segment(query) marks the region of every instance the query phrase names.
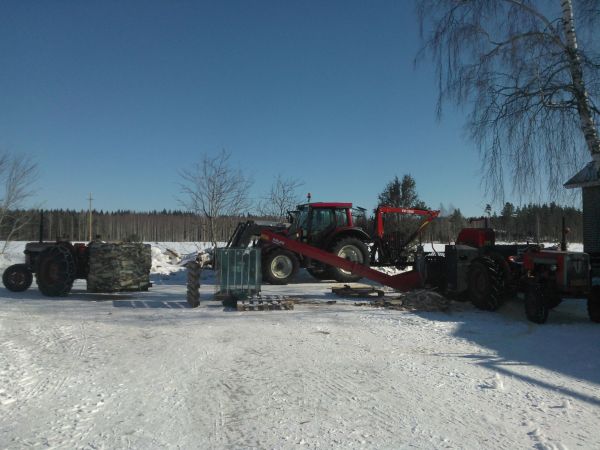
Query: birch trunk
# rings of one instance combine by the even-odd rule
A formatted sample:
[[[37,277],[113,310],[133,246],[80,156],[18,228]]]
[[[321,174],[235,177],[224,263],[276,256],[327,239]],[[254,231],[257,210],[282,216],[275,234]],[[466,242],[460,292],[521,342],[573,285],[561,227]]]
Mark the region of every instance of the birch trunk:
[[[566,40],[566,50],[569,61],[575,99],[577,103],[577,108],[581,123],[581,128],[585,138],[587,146],[598,169],[600,169],[600,137],[598,131],[590,105],[588,93],[584,82],[582,65],[578,47],[574,21],[572,0],[561,0],[561,4],[563,16],[563,23]]]

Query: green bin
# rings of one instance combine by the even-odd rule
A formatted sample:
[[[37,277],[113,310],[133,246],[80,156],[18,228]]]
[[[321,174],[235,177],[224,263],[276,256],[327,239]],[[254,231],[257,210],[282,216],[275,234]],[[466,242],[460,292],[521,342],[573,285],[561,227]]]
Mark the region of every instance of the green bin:
[[[215,296],[219,299],[245,299],[259,294],[261,286],[261,254],[260,249],[254,248],[221,248],[216,250],[216,291]]]

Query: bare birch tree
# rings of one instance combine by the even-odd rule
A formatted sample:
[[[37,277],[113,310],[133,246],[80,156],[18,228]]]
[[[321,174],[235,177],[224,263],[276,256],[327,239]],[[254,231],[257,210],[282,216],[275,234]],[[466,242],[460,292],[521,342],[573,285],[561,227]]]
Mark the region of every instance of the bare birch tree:
[[[5,239],[0,253],[4,253],[8,244],[13,238],[16,233],[29,223],[30,216],[32,215],[17,211],[25,207],[24,203],[33,195],[33,185],[37,171],[36,164],[25,156],[14,156],[4,152],[0,156],[0,229]]]
[[[427,55],[431,56],[436,66],[438,89],[438,115],[446,101],[471,108],[466,126],[480,151],[483,180],[487,190],[498,200],[504,199],[505,169],[509,170],[514,192],[520,195],[541,192],[544,178],[549,193],[555,197],[565,179],[579,169],[586,155],[591,155],[600,169],[600,138],[598,130],[600,91],[600,44],[595,27],[600,23],[600,8],[598,0],[417,0],[417,10],[425,43],[416,61]]]
[[[301,197],[298,192],[299,188],[303,186],[305,182],[292,178],[284,178],[280,173],[271,187],[269,192],[259,204],[258,209],[259,214],[266,216],[274,217],[280,220],[285,220],[288,211],[293,210],[301,201]]]
[[[186,208],[195,213],[204,216],[208,223],[209,240],[216,248],[217,240],[216,218],[227,215],[239,215],[246,211],[250,206],[249,190],[252,185],[252,181],[244,175],[242,171],[231,166],[229,152],[223,150],[216,155],[204,155],[201,161],[188,168],[181,170],[180,174],[183,180],[181,184],[181,191],[184,196],[180,201]]]

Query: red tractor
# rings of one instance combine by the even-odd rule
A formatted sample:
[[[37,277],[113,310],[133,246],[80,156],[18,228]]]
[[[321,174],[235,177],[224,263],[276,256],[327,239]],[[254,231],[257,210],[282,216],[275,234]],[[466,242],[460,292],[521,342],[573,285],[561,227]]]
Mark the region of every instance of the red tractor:
[[[516,292],[521,275],[521,267],[514,263],[514,258],[526,251],[530,246],[526,244],[496,244],[494,230],[486,226],[485,228],[465,228],[461,230],[454,245],[445,245],[445,276],[443,282],[442,290],[457,297],[465,297],[473,303],[478,309],[493,311],[499,308],[507,297]]]
[[[47,296],[64,296],[70,292],[75,279],[87,279],[89,253],[88,246],[80,243],[72,244],[71,242],[59,240],[55,242],[31,242],[26,244],[25,251],[25,263],[9,266],[4,272],[2,278],[4,286],[9,290],[15,292],[25,291],[31,286],[34,273],[36,276],[36,282],[41,293]]]
[[[543,323],[547,320],[549,310],[557,306],[563,297],[587,297],[589,316],[595,322],[600,322],[600,287],[592,287],[590,260],[588,255],[584,253],[544,249],[536,244],[495,244],[495,230],[487,228],[465,228],[460,232],[455,245],[447,245],[445,251],[445,281],[439,284],[446,293],[466,295],[477,308],[492,311],[498,309],[507,297],[520,293],[525,294],[525,311],[528,319],[537,323]]]
[[[133,259],[137,268],[133,270],[129,267],[121,272],[119,261],[116,257],[115,246],[121,249],[123,244],[109,244],[103,243],[98,239],[87,244],[83,243],[73,243],[64,239],[59,239],[53,242],[43,241],[44,231],[43,211],[40,216],[40,223],[39,242],[28,242],[25,247],[25,262],[21,264],[15,264],[10,266],[3,272],[2,279],[4,286],[9,290],[15,292],[21,292],[26,290],[31,286],[34,273],[39,291],[44,295],[54,297],[67,295],[71,290],[75,279],[86,279],[90,290],[90,275],[94,275],[98,279],[98,267],[102,266],[100,271],[103,278],[113,283],[120,281],[121,274],[125,274],[125,278],[130,282],[127,286],[120,287],[109,286],[110,289],[121,290],[146,290],[149,285],[149,280],[146,275],[135,276],[139,267],[141,274],[147,269],[149,275],[151,263],[150,245],[144,245],[140,248],[140,252]],[[98,280],[91,284],[93,289],[98,289]],[[106,264],[103,254],[108,254],[110,258]],[[108,247],[111,253],[104,253]],[[136,282],[131,282],[133,276]],[[95,267],[95,271],[90,268]],[[96,290],[92,292],[101,292]]]
[[[381,207],[377,209],[375,219],[375,231],[372,236],[364,230],[368,227],[364,208],[353,207],[351,203],[329,202],[331,203],[311,203],[299,205],[296,210],[289,213],[290,224],[248,221],[239,224],[228,244],[228,247],[245,247],[253,243],[261,248],[263,279],[272,284],[286,284],[292,280],[300,267],[304,267],[315,278],[321,280],[332,279],[342,282],[357,281],[362,277],[340,267],[327,264],[298,252],[291,251],[272,242],[259,239],[263,230],[273,231],[285,237],[333,254],[340,257],[366,266],[373,265],[394,265],[404,267],[409,263],[408,258],[404,251],[408,243],[418,235],[425,225],[431,222],[438,215],[439,211],[426,211],[404,208]],[[384,229],[384,214],[408,214],[426,216],[425,222],[419,228],[418,232],[405,235],[386,233]]]
[[[592,284],[590,258],[587,253],[539,249],[532,249],[522,255],[523,290],[525,291],[525,310],[528,320],[537,323],[545,323],[548,317],[549,311],[560,304],[563,298],[587,298],[588,315],[593,322],[600,323],[600,287]]]
[[[371,237],[356,223],[364,220],[364,209],[353,208],[351,203],[311,203],[298,206],[296,210],[289,213],[290,224],[282,224],[250,221],[239,224],[228,244],[228,247],[244,247],[253,242],[261,248],[263,279],[272,284],[286,284],[293,279],[300,267],[305,267],[316,279],[334,279],[344,282],[357,281],[360,277],[336,267],[326,266],[321,263],[268,242],[259,240],[261,232],[267,229],[318,248],[326,250],[339,256],[365,265],[369,264],[370,256],[367,244]]]

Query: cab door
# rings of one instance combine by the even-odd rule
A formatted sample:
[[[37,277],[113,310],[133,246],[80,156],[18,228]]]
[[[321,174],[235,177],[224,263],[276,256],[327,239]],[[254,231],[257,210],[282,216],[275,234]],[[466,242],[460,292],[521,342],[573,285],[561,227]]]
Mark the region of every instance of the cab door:
[[[345,209],[333,208],[313,208],[309,218],[309,230],[307,243],[320,248],[325,248],[329,242],[331,236],[339,227],[343,227],[348,225],[347,213]]]

